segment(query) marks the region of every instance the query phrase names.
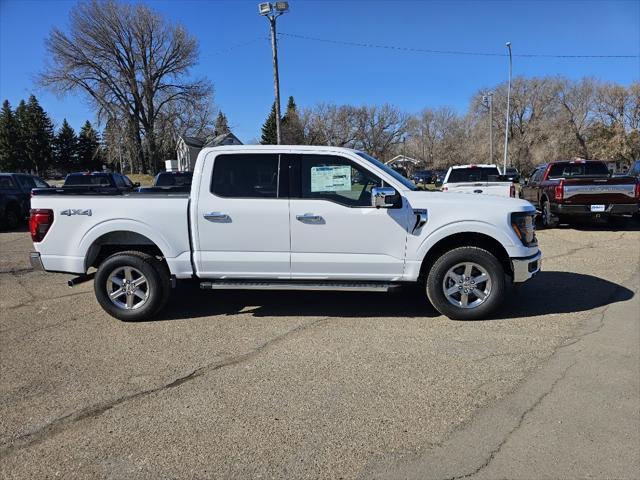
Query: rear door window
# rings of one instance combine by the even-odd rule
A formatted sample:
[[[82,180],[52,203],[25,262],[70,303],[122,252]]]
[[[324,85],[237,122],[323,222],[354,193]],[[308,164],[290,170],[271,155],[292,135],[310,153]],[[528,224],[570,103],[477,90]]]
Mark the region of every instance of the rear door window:
[[[550,169],[548,178],[565,178],[589,176],[608,176],[609,172],[606,164],[598,162],[587,162],[585,163],[567,163],[553,164]]]
[[[20,186],[23,191],[29,191],[34,188],[35,188],[35,183],[32,179],[32,178],[27,176],[21,175],[20,175],[16,177]]]
[[[11,177],[7,176],[0,176],[0,189],[11,189],[15,188],[15,186]]]
[[[125,189],[127,186],[122,176],[118,174],[114,174],[113,177],[116,187],[121,189]]]
[[[214,163],[211,190],[214,195],[229,198],[278,198],[279,154],[228,154],[216,156]]]

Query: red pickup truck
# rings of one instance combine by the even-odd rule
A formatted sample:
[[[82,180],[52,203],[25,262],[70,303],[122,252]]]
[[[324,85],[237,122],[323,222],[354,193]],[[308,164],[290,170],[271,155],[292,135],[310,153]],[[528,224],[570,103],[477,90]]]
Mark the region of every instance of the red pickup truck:
[[[538,166],[521,188],[521,197],[535,205],[540,212],[540,220],[543,227],[552,227],[560,221],[565,222],[573,218],[594,218],[605,217],[613,222],[622,223],[638,212],[640,199],[640,182],[632,177],[612,177],[605,163],[600,161],[578,161],[559,161]]]

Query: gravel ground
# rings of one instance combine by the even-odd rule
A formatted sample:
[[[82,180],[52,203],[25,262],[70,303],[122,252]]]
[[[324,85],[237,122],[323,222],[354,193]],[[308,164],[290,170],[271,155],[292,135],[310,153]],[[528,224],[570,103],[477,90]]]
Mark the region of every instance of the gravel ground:
[[[486,412],[515,395],[525,382],[546,368],[557,349],[577,341],[593,317],[613,304],[634,301],[632,279],[640,269],[640,230],[636,224],[622,232],[591,226],[538,232],[544,256],[542,273],[519,289],[511,289],[505,307],[494,321],[456,322],[438,315],[416,289],[393,294],[233,292],[200,292],[195,285],[180,285],[160,320],[134,324],[122,323],[106,315],[94,300],[91,282],[68,290],[65,275],[31,271],[26,254],[32,249],[27,232],[0,232],[0,475],[5,478],[84,477],[135,478],[336,478],[375,477],[381,465],[401,468],[404,461],[428,453],[469,427]],[[619,314],[623,322],[639,322],[635,310],[627,308]]]

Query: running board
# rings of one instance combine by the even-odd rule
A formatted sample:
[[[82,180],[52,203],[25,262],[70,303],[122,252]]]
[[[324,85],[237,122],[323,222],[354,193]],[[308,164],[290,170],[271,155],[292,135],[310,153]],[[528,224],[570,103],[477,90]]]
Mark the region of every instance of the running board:
[[[398,288],[402,285],[395,283],[369,282],[307,281],[279,281],[245,280],[222,280],[218,281],[206,281],[200,283],[200,288],[205,290],[214,289],[268,290],[287,290],[342,291],[377,292],[388,292]]]

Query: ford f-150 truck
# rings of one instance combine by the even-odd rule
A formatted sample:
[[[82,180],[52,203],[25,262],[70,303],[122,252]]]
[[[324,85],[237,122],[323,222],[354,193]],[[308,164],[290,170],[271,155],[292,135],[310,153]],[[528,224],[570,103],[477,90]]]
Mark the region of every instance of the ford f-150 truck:
[[[578,161],[558,161],[538,166],[522,188],[522,198],[529,201],[540,210],[540,222],[543,227],[553,227],[559,222],[564,222],[578,217],[587,218],[607,217],[614,222],[623,223],[634,214],[638,212],[638,204],[640,200],[640,185],[636,179],[631,177],[611,177],[605,162],[577,160]]]
[[[40,196],[35,189],[29,226],[36,251],[31,254],[32,266],[50,271],[78,274],[70,284],[93,278],[97,301],[110,315],[126,321],[150,318],[162,308],[176,279],[197,279],[202,289],[264,289],[389,291],[405,283],[420,282],[435,309],[452,319],[475,319],[487,317],[503,302],[507,279],[520,284],[540,270],[541,257],[534,230],[535,209],[527,201],[489,196],[452,195],[417,190],[415,184],[363,152],[337,147],[287,146],[225,146],[203,149],[197,157],[190,194],[139,193],[58,193]]]
[[[442,189],[444,192],[457,193],[472,193],[512,197],[516,197],[516,189],[513,182],[503,180],[500,174],[498,167],[494,165],[464,165],[450,167],[445,177]]]

